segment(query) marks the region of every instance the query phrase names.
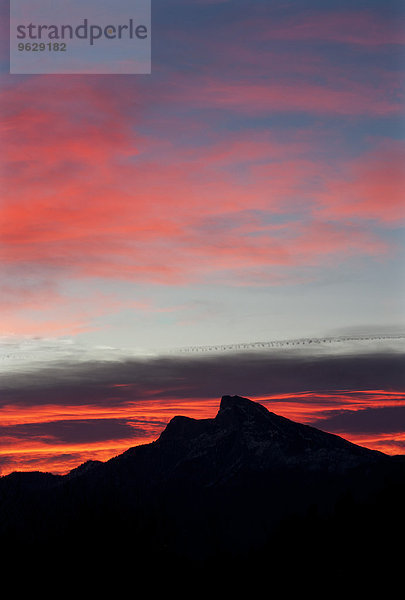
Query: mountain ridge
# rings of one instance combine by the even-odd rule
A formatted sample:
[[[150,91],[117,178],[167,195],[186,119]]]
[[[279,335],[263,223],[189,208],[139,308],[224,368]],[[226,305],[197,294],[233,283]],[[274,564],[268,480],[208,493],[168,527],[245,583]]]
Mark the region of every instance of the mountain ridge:
[[[292,542],[299,548],[305,538],[308,547],[321,560],[324,546],[334,553],[337,540],[368,539],[370,519],[373,523],[372,532],[386,542],[387,522],[405,532],[402,506],[405,501],[405,457],[394,457],[358,446],[338,436],[289,420],[246,398],[226,395],[222,397],[217,415],[211,419],[194,419],[182,416],[173,417],[157,439],[152,443],[133,447],[105,462],[88,461],[63,476],[40,473],[13,473],[0,478],[0,539],[5,546],[44,552],[56,548],[58,552],[79,552],[82,546],[92,555],[100,557],[103,548],[120,549],[126,540],[136,540],[135,556],[140,565],[152,565],[158,560],[172,565],[178,561],[201,566],[213,561],[247,561],[251,566],[259,559],[279,560],[279,552]]]
[[[9,477],[34,478],[34,472],[38,478],[49,479],[53,476],[60,481],[82,475],[87,472],[111,463],[116,463],[122,457],[130,456],[149,446],[153,447],[162,443],[191,441],[201,435],[227,433],[238,431],[243,436],[248,435],[248,430],[253,428],[254,434],[257,438],[259,433],[265,436],[272,436],[271,441],[277,443],[277,432],[279,436],[289,430],[302,438],[303,445],[297,449],[298,455],[303,449],[305,438],[312,448],[316,447],[315,439],[320,448],[333,447],[352,452],[357,455],[375,459],[392,457],[380,451],[369,449],[349,441],[341,436],[327,432],[312,426],[299,423],[271,411],[259,403],[238,395],[224,395],[221,399],[219,409],[216,416],[212,418],[200,419],[179,415],[172,417],[156,440],[150,443],[131,447],[122,453],[111,458],[106,461],[88,460],[72,469],[68,473],[61,475],[49,472],[35,471],[15,471],[0,477],[0,480]]]

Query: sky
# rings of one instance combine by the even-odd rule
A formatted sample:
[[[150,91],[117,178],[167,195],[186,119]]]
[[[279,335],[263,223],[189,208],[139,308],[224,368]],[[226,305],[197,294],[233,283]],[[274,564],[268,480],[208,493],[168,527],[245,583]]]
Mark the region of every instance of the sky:
[[[400,0],[152,0],[152,74],[135,75],[9,75],[7,3],[1,0],[1,112],[0,289],[0,469],[65,471],[90,458],[106,459],[133,444],[153,440],[173,414],[215,416],[220,396],[231,392],[269,402],[276,412],[326,428],[371,447],[403,454],[405,446],[403,348],[398,340],[382,343],[379,335],[399,336],[405,332],[404,227],[405,150],[404,81],[405,6]],[[368,344],[319,344],[315,353],[308,345],[192,355],[173,351],[184,347],[244,344],[260,341],[369,336]],[[274,366],[282,363],[283,385]]]

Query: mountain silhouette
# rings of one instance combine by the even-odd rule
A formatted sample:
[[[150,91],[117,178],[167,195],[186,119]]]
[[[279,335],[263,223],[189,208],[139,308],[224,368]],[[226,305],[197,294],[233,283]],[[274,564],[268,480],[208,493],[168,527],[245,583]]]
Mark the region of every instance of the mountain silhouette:
[[[90,560],[120,569],[129,564],[140,572],[172,571],[180,566],[188,571],[215,568],[224,573],[227,565],[249,572],[270,564],[275,568],[320,564],[325,568],[343,555],[346,561],[372,560],[404,533],[405,457],[391,456],[356,445],[340,437],[277,415],[256,402],[237,396],[223,396],[216,418],[199,420],[181,416],[174,417],[155,442],[134,447],[106,462],[89,461],[63,476],[37,472],[29,473],[16,472],[0,478],[0,540],[11,556],[42,561]]]

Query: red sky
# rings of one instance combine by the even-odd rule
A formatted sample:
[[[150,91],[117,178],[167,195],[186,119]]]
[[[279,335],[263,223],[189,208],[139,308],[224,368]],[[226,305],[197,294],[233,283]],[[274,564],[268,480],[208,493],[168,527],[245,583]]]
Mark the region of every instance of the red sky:
[[[132,397],[129,387],[117,405],[105,400],[105,390],[86,385],[97,380],[90,374],[73,399],[64,397],[62,377],[39,398],[20,373],[40,374],[62,368],[66,342],[94,359],[98,371],[100,347],[124,357],[184,346],[337,335],[345,331],[404,332],[404,154],[403,53],[405,38],[403,8],[397,0],[280,2],[153,0],[153,51],[151,75],[9,75],[6,2],[1,3],[2,51],[0,110],[2,115],[0,233],[1,377],[7,381],[0,404],[0,458],[4,469],[67,469],[88,458],[107,458],[132,444],[154,439],[173,413],[215,416],[223,385],[200,395],[191,374],[186,377],[190,398],[171,394],[167,380],[151,403],[149,384]],[[377,386],[367,382],[363,370],[359,380],[335,377],[320,391],[316,375],[275,402],[279,413],[318,426],[328,427],[356,442],[389,452],[402,452],[405,428],[397,431],[391,409],[401,414],[404,388],[395,368]],[[253,382],[233,391],[253,399],[274,398],[278,394],[267,379],[259,391]],[[112,378],[107,385],[123,383]]]
[[[124,404],[120,407],[70,406],[47,405],[33,408],[5,407],[2,411],[2,434],[0,452],[0,462],[7,462],[2,474],[16,470],[38,470],[65,473],[86,460],[107,460],[135,445],[154,442],[170,419],[179,414],[197,419],[214,418],[219,408],[219,399],[206,398],[187,400],[174,400],[165,398],[164,402],[157,400]],[[344,413],[351,416],[355,412],[391,408],[405,407],[405,393],[380,390],[345,390],[321,394],[309,392],[291,395],[283,394],[272,397],[251,397],[271,411],[298,422],[308,424],[342,436],[354,443],[390,454],[403,454],[405,447],[405,431],[376,431],[364,432],[350,431],[349,418],[347,427],[325,427],[322,422],[327,414],[331,415]],[[64,425],[67,431],[75,429],[75,423],[85,422],[90,433],[89,422],[96,426],[124,421],[128,424],[127,437],[66,442],[54,434],[41,433],[38,425],[59,422]]]

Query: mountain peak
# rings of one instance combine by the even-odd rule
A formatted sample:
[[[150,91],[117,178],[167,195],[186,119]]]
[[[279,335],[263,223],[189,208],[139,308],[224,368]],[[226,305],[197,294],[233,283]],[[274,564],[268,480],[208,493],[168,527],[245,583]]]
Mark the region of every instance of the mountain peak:
[[[220,408],[215,419],[215,421],[235,427],[236,426],[252,425],[266,422],[268,425],[272,415],[264,406],[247,398],[236,395],[235,396],[227,395],[221,397]]]
[[[225,409],[238,407],[245,408],[255,404],[254,402],[247,398],[236,395],[224,395],[221,399],[220,405],[220,409],[226,410]]]
[[[297,423],[270,411],[260,403],[238,395],[224,395],[221,399],[219,409],[214,419],[195,419],[183,416],[173,417],[160,436],[159,441],[168,442],[182,448],[186,446],[191,453],[201,455],[205,450],[209,453],[213,447],[218,446],[220,439],[236,445],[239,449],[244,448],[243,461],[249,455],[249,462],[254,459],[267,464],[294,463],[318,465],[321,463],[343,468],[359,460],[376,458],[382,454],[357,446],[342,438],[303,424]]]
[[[215,419],[196,419],[179,415],[172,418],[169,422],[159,438],[160,441],[174,440],[188,441],[195,438],[204,433],[209,433],[216,429],[221,428],[223,432],[230,431],[240,430],[248,426],[257,426],[264,421],[267,426],[272,414],[263,406],[247,398],[236,395],[224,395],[221,399],[220,406]]]
[[[247,398],[236,395],[225,395],[221,397],[220,407],[220,411],[230,410],[237,411],[242,411],[245,413],[251,412],[264,414],[268,413],[267,409],[263,406]]]

